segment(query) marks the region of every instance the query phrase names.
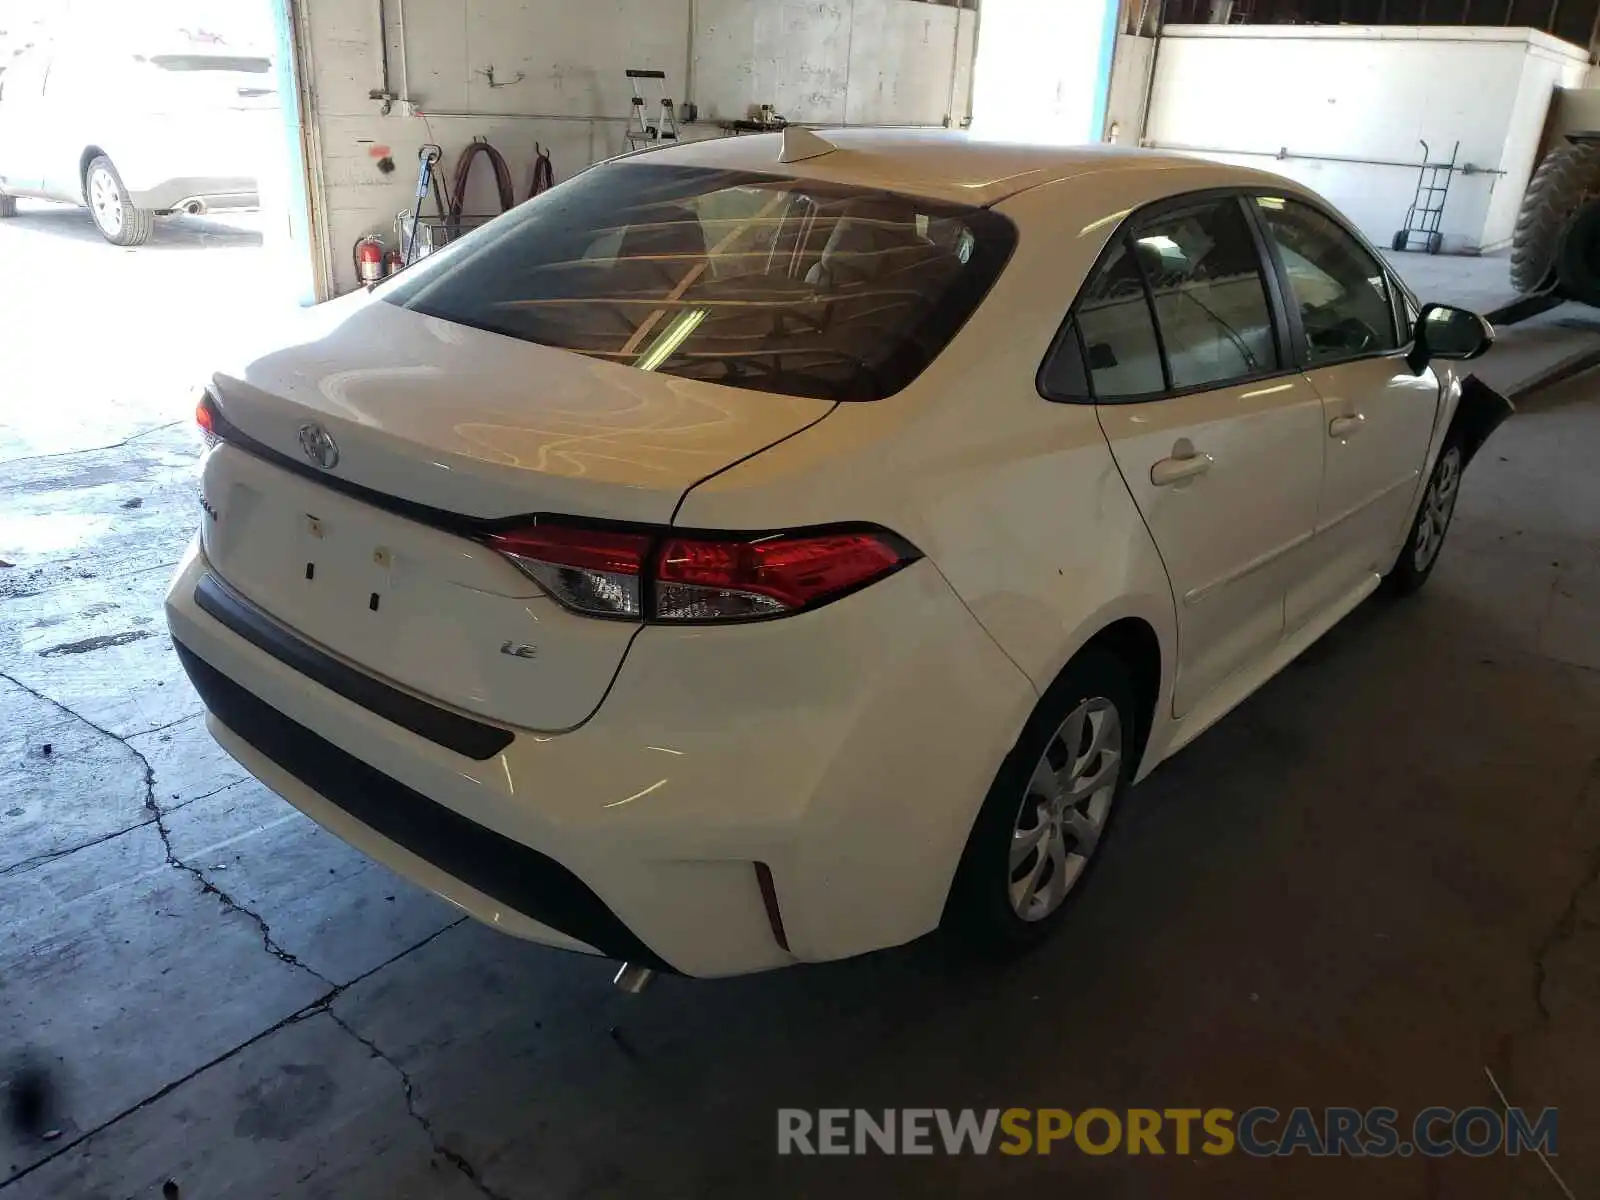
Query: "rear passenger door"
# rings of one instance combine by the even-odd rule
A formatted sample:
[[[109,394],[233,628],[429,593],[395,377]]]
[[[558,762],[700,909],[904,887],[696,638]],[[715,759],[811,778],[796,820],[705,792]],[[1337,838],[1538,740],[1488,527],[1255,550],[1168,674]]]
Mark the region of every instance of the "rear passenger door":
[[[1276,648],[1284,629],[1284,596],[1314,528],[1322,468],[1323,416],[1319,396],[1292,365],[1281,326],[1276,277],[1264,269],[1261,239],[1238,194],[1212,193],[1178,198],[1138,214],[1114,237],[1074,307],[1072,319],[1040,377],[1050,399],[1090,398],[1117,464],[1155,542],[1172,583],[1180,633],[1174,716],[1182,717],[1229,677],[1260,662]]]
[[[1287,622],[1292,629],[1327,609],[1343,606],[1391,565],[1404,537],[1438,411],[1441,389],[1431,369],[1414,375],[1404,358],[1409,332],[1397,328],[1395,300],[1386,270],[1358,239],[1332,216],[1292,198],[1263,195],[1251,198],[1282,269],[1283,288],[1293,304],[1291,319],[1292,344],[1323,404],[1325,463],[1310,570],[1292,587],[1287,600]]]

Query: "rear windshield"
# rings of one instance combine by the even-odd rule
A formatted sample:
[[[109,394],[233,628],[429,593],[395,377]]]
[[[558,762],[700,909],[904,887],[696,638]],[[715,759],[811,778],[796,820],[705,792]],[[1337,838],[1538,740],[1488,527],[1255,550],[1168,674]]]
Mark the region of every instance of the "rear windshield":
[[[664,374],[769,392],[851,401],[879,399],[903,388],[944,348],[987,293],[1012,251],[1016,231],[998,213],[884,192],[777,176],[631,162],[596,166],[409,268],[377,293],[385,300],[435,317]]]

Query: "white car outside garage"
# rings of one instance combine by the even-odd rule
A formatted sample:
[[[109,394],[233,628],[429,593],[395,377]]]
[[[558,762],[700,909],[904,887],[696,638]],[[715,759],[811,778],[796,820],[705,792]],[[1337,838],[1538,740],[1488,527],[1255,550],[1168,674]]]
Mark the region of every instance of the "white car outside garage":
[[[1449,364],[1486,350],[1492,332],[1470,312],[1416,303],[1374,252],[1311,192],[1267,174],[1148,152],[991,145],[954,135],[797,131],[661,149],[596,166],[379,286],[308,312],[261,355],[216,371],[196,412],[206,434],[201,529],[168,592],[168,623],[218,741],[269,786],[338,835],[497,927],[541,942],[705,977],[857,955],[944,928],[996,951],[1031,945],[1059,925],[1130,786],[1241,701],[1382,584],[1404,594],[1428,578],[1448,526],[1464,467],[1509,406]]]
[[[155,218],[249,209],[259,206],[259,172],[278,132],[279,106],[273,63],[260,53],[176,37],[133,43],[81,36],[42,40],[15,56],[0,76],[0,216],[14,215],[18,197],[85,205],[105,240],[120,246],[140,245],[149,238]]]

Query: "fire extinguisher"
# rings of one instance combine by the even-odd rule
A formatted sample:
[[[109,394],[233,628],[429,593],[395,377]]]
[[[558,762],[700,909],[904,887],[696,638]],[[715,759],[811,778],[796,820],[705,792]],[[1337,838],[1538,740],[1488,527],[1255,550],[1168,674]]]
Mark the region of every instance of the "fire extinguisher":
[[[384,253],[383,264],[385,276],[395,275],[405,265],[403,256],[398,250],[392,249]]]
[[[366,287],[381,281],[384,274],[384,245],[379,237],[369,234],[359,239],[354,247],[354,261],[360,283]]]

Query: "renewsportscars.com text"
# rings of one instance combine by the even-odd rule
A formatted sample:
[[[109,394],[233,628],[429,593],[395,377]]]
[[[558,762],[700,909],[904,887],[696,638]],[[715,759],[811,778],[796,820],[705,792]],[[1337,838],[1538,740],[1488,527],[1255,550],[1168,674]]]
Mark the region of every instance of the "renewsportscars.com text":
[[[948,1109],[943,1108],[778,1110],[777,1145],[779,1155],[1022,1155],[1061,1152],[1091,1155],[1205,1155],[1390,1157],[1540,1153],[1557,1154],[1558,1109],[1546,1108],[1532,1116],[1522,1109],[1428,1107],[1406,1120],[1394,1108],[1297,1107],[1284,1112],[1263,1105],[1238,1112],[1227,1108],[1087,1108],[1076,1112],[1060,1108]]]

